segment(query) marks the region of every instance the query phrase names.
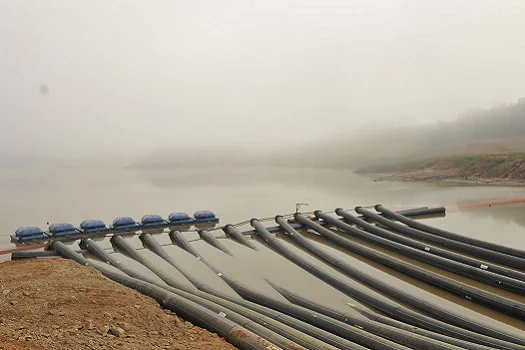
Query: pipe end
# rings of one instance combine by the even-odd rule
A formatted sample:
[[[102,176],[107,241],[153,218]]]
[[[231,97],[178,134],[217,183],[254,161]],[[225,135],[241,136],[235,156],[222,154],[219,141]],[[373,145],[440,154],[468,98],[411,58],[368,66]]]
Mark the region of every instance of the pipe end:
[[[253,226],[254,226],[255,221],[256,222],[258,222],[260,221],[256,218],[252,218],[250,221],[250,225]]]
[[[382,205],[380,204],[376,204],[375,206],[374,204],[374,208],[376,211],[380,211],[380,208],[382,208]]]
[[[319,215],[323,214],[323,211],[321,210],[315,210],[314,213],[315,216],[318,217],[319,217]]]
[[[355,212],[360,213],[361,209],[362,211],[362,206],[356,206],[354,209]]]
[[[335,211],[336,214],[340,215],[340,212],[344,212],[344,209],[342,208],[336,208]]]

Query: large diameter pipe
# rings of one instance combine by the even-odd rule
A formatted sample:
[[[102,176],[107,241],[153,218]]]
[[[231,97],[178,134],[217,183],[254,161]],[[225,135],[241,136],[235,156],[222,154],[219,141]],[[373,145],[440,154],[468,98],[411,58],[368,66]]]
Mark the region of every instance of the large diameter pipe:
[[[461,254],[453,252],[397,234],[368,223],[338,208],[334,211],[348,222],[353,223],[365,231],[389,241],[379,239],[375,241],[388,249],[400,252],[405,255],[415,259],[470,278],[519,294],[525,294],[525,281],[520,279],[519,280],[505,275],[518,276],[525,279],[525,274],[523,273],[465,256]],[[363,237],[368,237],[368,240],[373,240],[374,238],[363,232]],[[507,275],[500,274],[497,272],[502,272]],[[341,225],[343,228],[347,226]]]
[[[341,339],[317,328],[305,323],[251,302],[226,295],[203,283],[193,276],[186,275],[177,263],[174,262],[173,266],[186,276],[199,290],[195,292],[196,295],[233,310],[246,317],[307,348],[313,350],[331,350],[340,349],[343,344]],[[167,253],[153,236],[144,235],[144,241],[148,247],[155,247],[155,252],[160,256],[166,258],[170,257]],[[171,257],[165,261],[172,261]],[[168,288],[166,285],[161,287]]]
[[[344,218],[348,222],[352,223],[362,228],[366,231],[387,239],[439,256],[484,270],[496,273],[508,277],[522,281],[525,281],[525,273],[521,272],[492,263],[467,256],[431,245],[395,233],[369,224],[358,217],[352,215],[339,208],[336,209],[336,213]]]
[[[433,272],[369,248],[367,250],[360,249],[362,256],[364,251],[375,260],[379,261],[383,264],[436,286],[440,288],[461,296],[476,303],[486,306],[519,319],[525,319],[525,305],[516,301],[494,294]],[[444,312],[440,306],[431,304],[413,296],[407,297],[408,293],[398,288],[390,287],[388,293],[400,300],[408,300],[413,307],[462,327],[476,331],[488,335],[494,335],[492,327],[488,326],[481,327],[478,322],[448,312]],[[325,214],[317,210],[316,216],[348,233],[355,233],[360,230]],[[407,251],[414,248],[404,247],[392,241],[391,244],[397,244],[400,251]],[[376,237],[378,242],[386,239],[380,237]],[[369,235],[368,233],[361,231],[362,234]],[[380,287],[385,290],[384,286]]]
[[[283,288],[272,284],[275,289],[288,300],[294,304],[304,307],[316,312],[336,319],[342,322],[361,328],[366,331],[377,335],[413,349],[426,350],[459,350],[459,347],[422,336],[403,330],[358,317],[350,314],[344,313],[326,306],[301,297]]]
[[[213,332],[226,339],[230,343],[241,349],[252,350],[276,350],[281,349],[259,335],[218,314],[192,301],[175,294],[167,291],[157,286],[141,280],[130,277],[124,274],[113,271],[109,268],[103,268],[102,264],[97,264],[96,268],[100,270],[105,276],[123,285],[136,290],[155,299],[166,308],[173,311],[185,319],[195,324],[203,327]],[[73,259],[83,265],[89,265],[88,261],[60,242],[52,242],[53,248],[65,256]],[[246,326],[262,331],[257,324],[252,324],[248,319]],[[294,347],[282,348],[285,349],[296,349]]]
[[[112,265],[126,274],[132,277],[143,280],[149,283],[156,284],[161,279],[157,280],[132,269],[127,266],[117,259],[116,257],[109,254],[97,243],[90,238],[82,239],[81,245],[87,249],[89,253],[93,254],[94,256],[110,265]]]
[[[446,343],[470,350],[490,350],[495,348],[489,347],[448,336],[422,328],[411,325],[389,317],[378,313],[364,306],[347,303],[347,305],[367,318],[376,322],[394,327],[417,334]]]
[[[234,282],[229,285],[243,298],[286,314],[297,319],[310,323],[311,325],[319,328],[355,343],[358,344],[360,350],[366,347],[372,349],[399,349],[408,349],[406,347],[380,337],[331,318],[301,307],[274,299],[239,283]]]
[[[446,247],[452,249],[501,264],[520,269],[525,269],[525,259],[520,258],[484,248],[460,242],[454,241],[450,239],[438,236],[408,227],[397,222],[394,222],[382,216],[367,210],[361,207],[356,207],[354,211],[378,223],[395,231],[400,232],[414,238],[429,242],[435,243]]]
[[[425,232],[456,241],[484,248],[525,259],[525,251],[520,249],[505,246],[490,242],[484,241],[479,239],[468,237],[452,232],[425,224],[421,222],[415,221],[409,218],[402,213],[393,211],[379,204],[374,206],[374,208],[385,216],[396,220],[408,226]]]
[[[172,231],[169,233],[171,240],[177,244],[177,245],[191,254],[198,258],[200,258],[200,256],[193,246],[189,243],[180,231]]]
[[[436,305],[408,294],[404,291],[392,287],[373,277],[361,274],[361,282],[392,297],[409,303],[429,314],[433,314],[441,320],[432,318],[414,311],[392,301],[377,298],[357,290],[342,289],[350,296],[384,313],[392,318],[463,340],[501,349],[525,349],[525,339],[499,330],[463,317],[453,312],[445,312]],[[391,263],[389,256],[358,244],[344,238],[297,213],[294,218],[301,224],[315,231],[325,238],[348,250],[382,263]],[[462,328],[453,325],[460,324]],[[360,275],[356,273],[355,278]]]
[[[151,234],[147,233],[143,233],[140,237],[145,247],[163,259],[176,269],[193,285],[198,289],[202,283],[202,282],[195,278],[171,257]]]
[[[425,303],[420,300],[401,290],[382,282],[378,279],[348,264],[344,261],[333,256],[321,248],[305,238],[301,234],[295,230],[281,217],[277,217],[276,220],[283,229],[286,234],[297,244],[325,262],[353,278],[372,287],[381,292],[396,296],[398,300],[407,302],[415,307],[418,303]]]
[[[199,230],[198,233],[201,238],[207,243],[214,247],[231,256],[233,256],[233,254],[216,238],[213,234],[206,230]]]
[[[145,257],[130,244],[124,237],[120,236],[115,236],[111,239],[113,243],[126,254],[136,261],[145,266],[161,279],[168,285],[174,287],[178,289],[189,291],[194,291],[195,289],[188,290],[190,287],[174,278]]]
[[[230,236],[231,237],[238,242],[249,248],[253,250],[258,250],[256,246],[251,242],[247,239],[244,236],[237,228],[230,224],[227,224],[223,229],[226,235]]]

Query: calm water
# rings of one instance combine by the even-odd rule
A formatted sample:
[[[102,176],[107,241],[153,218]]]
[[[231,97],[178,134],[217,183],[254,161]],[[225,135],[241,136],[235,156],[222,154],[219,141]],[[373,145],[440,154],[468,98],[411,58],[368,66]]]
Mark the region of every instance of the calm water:
[[[5,168],[0,170],[0,208],[2,215],[0,230],[3,234],[10,234],[18,227],[26,225],[45,227],[47,222],[69,222],[77,225],[84,219],[101,219],[109,223],[117,216],[129,215],[137,219],[148,213],[155,213],[165,216],[174,211],[184,211],[190,213],[200,209],[210,209],[216,212],[223,223],[243,221],[255,217],[264,217],[293,212],[297,202],[310,203],[303,211],[318,209],[329,211],[337,207],[352,208],[356,205],[372,205],[378,203],[398,208],[426,205],[451,205],[460,203],[513,196],[525,195],[525,188],[483,187],[456,187],[417,183],[373,182],[348,170],[331,170],[268,168],[227,168],[183,170],[139,171],[105,168],[100,169],[78,168],[55,169],[35,168]],[[477,222],[480,229],[487,227],[516,231],[525,223],[523,209],[469,213],[452,220],[436,220],[460,228]]]
[[[0,208],[3,214],[0,226],[3,233],[9,234],[22,225],[46,226],[46,221],[79,223],[85,219],[101,219],[110,223],[115,216],[130,215],[137,219],[147,213],[157,213],[164,216],[173,211],[193,212],[200,209],[211,209],[220,217],[222,223],[233,223],[256,217],[266,217],[293,212],[297,202],[310,203],[303,211],[318,209],[330,211],[337,207],[352,208],[356,205],[372,205],[378,203],[394,208],[403,208],[426,205],[450,205],[525,195],[525,188],[451,186],[417,183],[373,182],[350,171],[276,168],[272,169],[242,168],[237,169],[140,171],[117,169],[88,169],[76,168],[38,172],[18,169],[3,169],[0,174]],[[222,240],[235,257],[229,256],[199,240],[197,235],[191,234],[192,243],[207,260],[225,273],[258,290],[278,298],[282,298],[265,280],[346,312],[354,312],[345,304],[357,302],[315,278],[257,242],[261,251],[255,252],[230,240]],[[371,274],[433,302],[497,327],[519,332],[525,328],[525,323],[477,305],[352,254],[341,250],[320,238],[306,234],[333,254]],[[427,219],[429,224],[503,244],[525,249],[525,207],[519,206],[506,207],[486,206],[475,210],[450,212],[445,218]],[[226,293],[234,293],[222,280],[196,259],[170,242],[168,235],[156,235],[173,258],[201,279]],[[182,275],[149,251],[143,250],[139,238],[130,238],[130,242],[150,259],[182,282],[188,283]],[[298,249],[296,250],[329,272],[360,288],[364,287]],[[524,302],[523,298],[441,271],[445,275]],[[151,273],[142,266],[118,252],[113,252],[123,261],[145,274]],[[101,245],[112,251],[111,243],[107,240],[100,240]],[[5,247],[9,237],[3,236],[0,243]],[[400,257],[421,266],[419,262]]]

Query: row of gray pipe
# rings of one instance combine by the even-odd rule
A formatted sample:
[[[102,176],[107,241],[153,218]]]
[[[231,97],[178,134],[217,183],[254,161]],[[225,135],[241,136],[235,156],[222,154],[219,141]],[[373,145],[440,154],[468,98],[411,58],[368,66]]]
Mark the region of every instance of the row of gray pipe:
[[[192,283],[193,287],[185,286],[161,270],[139,252],[123,237],[113,236],[113,242],[118,248],[153,272],[164,284],[143,274],[139,274],[112,257],[96,243],[89,239],[83,241],[83,247],[106,263],[88,262],[110,278],[155,297],[164,305],[165,293],[172,293],[185,300],[190,300],[189,295],[215,299],[206,305],[196,303],[207,310],[225,308],[218,302],[229,303],[231,313],[231,305],[237,305],[240,317],[247,317],[246,310],[252,310],[251,321],[272,332],[262,337],[276,346],[287,348],[297,346],[312,349],[347,348],[357,349],[365,347],[373,349],[404,349],[403,345],[418,349],[453,349],[459,347],[469,349],[486,349],[490,347],[502,349],[523,349],[524,339],[495,330],[490,331],[481,325],[470,331],[461,327],[474,326],[463,318],[455,321],[461,326],[452,326],[399,305],[367,297],[365,292],[356,290],[344,283],[322,273],[322,270],[305,261],[299,259],[256,220],[251,220],[256,233],[275,250],[324,281],[369,306],[390,316],[385,317],[361,305],[352,306],[364,316],[362,318],[337,312],[304,300],[277,286],[272,286],[293,303],[284,303],[253,290],[230,278],[216,269],[204,260],[180,232],[174,231],[170,235],[174,242],[203,262],[246,300],[225,295],[200,282],[176,263],[150,233],[141,235],[143,244],[178,270]],[[229,225],[223,229],[228,236],[254,250],[258,249],[236,227]],[[311,244],[280,216],[275,220],[287,234],[301,242]],[[208,231],[200,231],[201,239],[227,254],[233,255]],[[297,222],[320,231],[331,231],[299,214],[295,216]],[[346,273],[359,280],[349,273],[351,266],[328,255],[323,255],[326,262],[344,269]],[[62,254],[72,258],[82,257],[59,242],[55,242],[53,248]],[[237,317],[233,322],[239,325],[252,325],[244,319]],[[218,333],[228,339],[233,333],[222,330]],[[420,301],[423,311],[428,312],[425,301]],[[252,333],[262,335],[262,330],[253,328]],[[268,319],[280,321],[268,325]],[[241,343],[242,348],[255,348]],[[86,264],[88,260],[76,261]],[[183,310],[178,312],[185,318]],[[113,270],[108,272],[109,264]],[[261,322],[261,316],[267,320]],[[206,326],[206,322],[197,323]],[[283,326],[289,327],[283,332]]]

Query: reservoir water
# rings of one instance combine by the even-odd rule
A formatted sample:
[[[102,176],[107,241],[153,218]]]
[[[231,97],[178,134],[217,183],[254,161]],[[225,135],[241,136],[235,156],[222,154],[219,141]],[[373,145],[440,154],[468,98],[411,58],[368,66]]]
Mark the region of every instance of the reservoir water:
[[[318,210],[331,211],[338,207],[350,209],[357,205],[367,206],[379,203],[391,208],[446,205],[451,209],[444,218],[426,219],[426,223],[460,233],[509,246],[525,249],[525,207],[516,202],[511,205],[484,205],[503,198],[525,196],[525,188],[459,186],[401,182],[376,182],[347,170],[283,168],[229,168],[171,169],[143,171],[111,167],[107,168],[22,169],[10,168],[0,170],[0,209],[2,213],[0,248],[10,247],[8,235],[18,227],[28,225],[46,228],[46,222],[69,222],[77,225],[84,219],[100,219],[109,224],[116,216],[130,215],[137,220],[143,215],[153,213],[166,217],[170,212],[179,211],[191,213],[197,210],[211,209],[220,217],[224,224],[294,212],[296,202],[309,203],[302,211]],[[259,241],[253,240],[260,251],[255,251],[230,240],[221,238],[221,242],[233,253],[232,257],[199,240],[197,234],[193,233],[186,236],[203,257],[221,271],[249,286],[277,298],[283,298],[271,286],[268,281],[313,300],[322,300],[330,306],[351,313],[355,311],[346,305],[356,301],[313,277],[274,252]],[[386,282],[432,301],[445,309],[450,309],[496,327],[520,334],[525,328],[525,323],[463,299],[341,249],[314,235],[304,232],[305,236],[321,245],[324,249],[368,273],[379,277]],[[236,294],[221,279],[194,257],[171,243],[167,234],[156,235],[172,258],[205,282],[228,294]],[[510,298],[523,303],[525,298],[446,272],[389,252],[392,255],[458,280]],[[181,274],[154,254],[142,247],[139,238],[130,238],[130,242],[149,259],[183,283],[189,283]],[[151,273],[147,269],[119,252],[114,252],[108,239],[99,241],[104,247],[141,273]],[[364,287],[290,244],[289,245],[329,273],[338,275],[349,284]],[[475,206],[464,205],[471,202],[483,203]],[[279,235],[282,240],[289,243],[287,239]]]

